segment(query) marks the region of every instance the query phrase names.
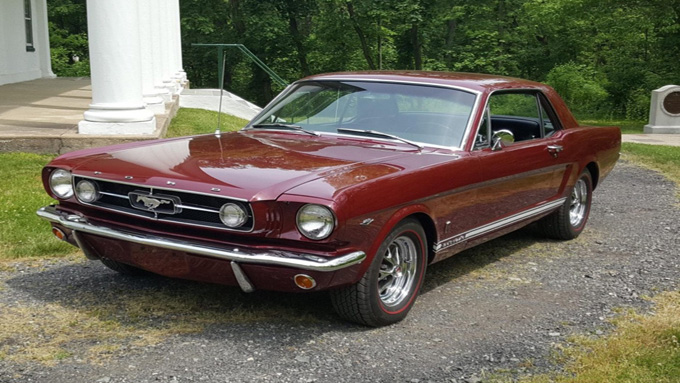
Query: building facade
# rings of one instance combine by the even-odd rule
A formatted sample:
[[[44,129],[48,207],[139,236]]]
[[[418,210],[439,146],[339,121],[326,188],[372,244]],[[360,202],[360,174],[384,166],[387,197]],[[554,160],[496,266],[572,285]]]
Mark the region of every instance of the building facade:
[[[51,67],[48,31],[46,0],[1,0],[0,5],[0,85],[25,81],[41,78],[54,78]]]
[[[87,15],[92,94],[90,109],[84,113],[83,119],[78,125],[78,134],[103,135],[140,135],[153,134],[157,129],[155,115],[165,113],[165,104],[172,101],[173,95],[178,94],[186,82],[186,75],[182,69],[179,0],[87,0]],[[0,5],[0,85],[43,78],[55,77],[51,71],[46,0],[1,0]]]

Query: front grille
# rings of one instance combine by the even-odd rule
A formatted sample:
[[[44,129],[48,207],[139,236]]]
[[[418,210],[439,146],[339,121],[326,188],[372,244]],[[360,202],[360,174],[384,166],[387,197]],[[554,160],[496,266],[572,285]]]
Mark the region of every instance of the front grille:
[[[114,182],[79,176],[74,176],[74,185],[85,179],[96,183],[100,195],[99,199],[91,203],[80,202],[85,204],[153,220],[178,223],[197,226],[205,226],[228,230],[243,231],[251,231],[255,225],[251,206],[248,203],[228,198],[167,189],[153,188],[141,185]],[[219,216],[219,211],[222,205],[229,202],[238,204],[245,208],[248,215],[247,221],[241,226],[237,228],[229,228],[222,223]],[[152,198],[171,200],[174,205],[174,209],[169,209],[164,205],[156,211],[152,210],[142,210],[134,207],[129,197],[130,192],[134,196],[148,196]],[[137,202],[137,207],[144,204]]]

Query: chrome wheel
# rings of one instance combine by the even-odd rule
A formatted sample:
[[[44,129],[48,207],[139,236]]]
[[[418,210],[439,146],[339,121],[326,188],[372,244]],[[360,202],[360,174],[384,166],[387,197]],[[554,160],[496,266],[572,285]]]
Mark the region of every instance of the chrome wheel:
[[[397,224],[383,240],[372,258],[370,265],[362,277],[357,283],[341,288],[331,290],[331,298],[335,309],[343,317],[351,321],[371,326],[381,326],[393,324],[403,320],[414,305],[427,267],[427,237],[420,223],[412,218],[406,218]]]
[[[390,243],[384,255],[379,269],[378,282],[379,298],[385,306],[392,307],[399,305],[408,297],[410,297],[416,278],[418,263],[418,249],[413,240],[407,236],[399,236]]]
[[[587,213],[588,201],[588,187],[584,178],[580,178],[576,183],[572,192],[569,213],[570,224],[574,227],[579,227],[582,223]]]

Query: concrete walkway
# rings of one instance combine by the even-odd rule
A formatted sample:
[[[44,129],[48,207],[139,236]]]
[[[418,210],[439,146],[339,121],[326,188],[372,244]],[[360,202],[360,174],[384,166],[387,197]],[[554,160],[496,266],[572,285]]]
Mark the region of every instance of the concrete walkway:
[[[680,134],[625,134],[621,136],[623,142],[627,142],[644,144],[659,145],[664,145],[671,146],[680,147]]]
[[[226,91],[222,91],[222,104],[220,109],[220,89],[184,89],[180,95],[180,108],[193,108],[209,110],[218,112],[220,110],[224,113],[239,117],[247,120],[251,119],[260,112],[262,108]]]
[[[40,153],[59,154],[83,148],[101,146],[119,143],[163,138],[172,117],[180,107],[195,108],[217,111],[219,107],[220,91],[216,89],[184,89],[180,96],[175,96],[172,103],[166,104],[165,114],[156,115],[157,127],[153,134],[145,135],[108,136],[104,135],[81,135],[77,133],[77,123],[83,119],[83,113],[89,109],[92,91],[89,78],[56,78],[54,79],[42,79],[0,86],[0,152],[14,152],[18,151]],[[259,107],[231,93],[224,91],[222,98],[222,112],[249,120],[262,110]]]
[[[157,127],[155,133],[148,135],[135,135],[117,136],[81,135],[77,133],[77,123],[83,119],[83,114],[89,107],[92,92],[89,78],[55,78],[53,79],[41,79],[0,86],[0,152],[11,152],[20,151],[38,153],[60,154],[83,148],[143,140],[156,139],[164,135],[170,120],[179,107],[177,97],[170,103],[166,104],[165,114],[156,115]]]

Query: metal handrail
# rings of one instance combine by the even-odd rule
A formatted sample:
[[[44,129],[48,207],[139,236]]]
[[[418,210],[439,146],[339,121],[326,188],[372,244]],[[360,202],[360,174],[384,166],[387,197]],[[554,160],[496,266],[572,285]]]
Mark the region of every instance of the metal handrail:
[[[218,84],[222,77],[224,54],[224,48],[237,48],[268,74],[275,82],[284,87],[285,87],[289,84],[279,76],[246,47],[242,44],[227,44],[205,43],[192,43],[191,46],[206,46],[217,47],[218,53]]]

